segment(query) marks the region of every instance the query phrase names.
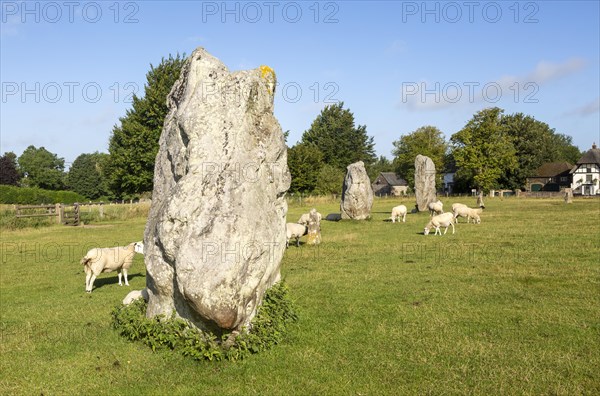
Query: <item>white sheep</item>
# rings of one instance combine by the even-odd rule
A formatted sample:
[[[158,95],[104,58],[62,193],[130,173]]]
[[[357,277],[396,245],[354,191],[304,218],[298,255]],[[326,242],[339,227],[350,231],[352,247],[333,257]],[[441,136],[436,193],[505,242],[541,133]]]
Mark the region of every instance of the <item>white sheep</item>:
[[[434,216],[425,227],[424,231],[424,235],[428,235],[431,228],[435,228],[435,235],[439,234],[442,235],[441,232],[440,227],[445,227],[444,235],[445,235],[449,226],[452,226],[453,234],[455,233],[455,228],[453,223],[454,217],[452,213],[449,212]]]
[[[455,213],[456,209],[459,207],[467,207],[467,205],[460,203],[453,203],[452,206],[452,212]],[[455,223],[458,223],[458,220],[455,215]]]
[[[429,212],[430,210],[430,215],[433,216],[435,214],[440,214],[444,213],[443,208],[443,203],[439,200],[435,202],[431,202],[428,204]]]
[[[145,289],[132,291],[126,295],[122,302],[123,305],[129,305],[139,298],[143,298],[146,302],[149,300],[149,296],[148,292],[146,288],[143,288]]]
[[[406,222],[407,207],[404,205],[399,205],[393,208],[392,207],[391,218],[391,219],[394,224],[397,218],[399,222],[400,221],[400,217],[402,218],[402,222]]]
[[[307,234],[308,232],[308,227],[304,225],[295,223],[286,223],[286,248],[289,247],[289,242],[292,238],[296,238],[296,245],[299,246],[299,238]]]
[[[458,217],[467,217],[467,223],[469,223],[471,218],[473,218],[474,223],[480,224],[481,220],[479,215],[482,213],[482,208],[475,209],[464,206],[460,207],[457,207],[453,212],[454,217],[456,222],[458,222]]]
[[[95,279],[101,272],[111,272],[117,270],[118,274],[119,286],[122,286],[121,276],[124,275],[125,281],[125,285],[129,286],[127,275],[127,270],[131,267],[136,248],[139,242],[135,242],[126,246],[110,248],[95,248],[88,251],[86,255],[82,258],[80,262],[84,267],[86,275],[86,292],[91,293]]]

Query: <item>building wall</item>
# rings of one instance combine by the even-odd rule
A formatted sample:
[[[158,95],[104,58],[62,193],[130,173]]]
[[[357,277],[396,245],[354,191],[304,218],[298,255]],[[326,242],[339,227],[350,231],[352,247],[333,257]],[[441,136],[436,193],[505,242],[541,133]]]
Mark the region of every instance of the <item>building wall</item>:
[[[600,194],[599,184],[600,182],[600,169],[597,164],[581,164],[573,174],[573,180],[571,187],[575,194],[591,195]]]

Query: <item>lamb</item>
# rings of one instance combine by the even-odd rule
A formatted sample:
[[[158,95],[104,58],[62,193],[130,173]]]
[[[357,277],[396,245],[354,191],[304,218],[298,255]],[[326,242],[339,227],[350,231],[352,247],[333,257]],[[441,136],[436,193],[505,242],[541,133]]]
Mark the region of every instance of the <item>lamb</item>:
[[[400,217],[402,217],[402,222],[406,222],[407,207],[404,205],[399,205],[393,208],[392,207],[391,219],[394,224],[397,218],[398,220],[399,221],[400,221]]]
[[[462,207],[457,207],[453,212],[454,217],[457,223],[458,221],[458,217],[467,217],[467,223],[469,223],[470,219],[473,218],[474,223],[480,224],[481,220],[479,215],[482,213],[482,208],[475,209],[464,206]]]
[[[292,238],[296,238],[296,245],[299,246],[299,238],[307,234],[308,232],[308,227],[304,225],[295,223],[286,223],[286,248],[289,247],[289,242]]]
[[[449,226],[452,226],[453,231],[452,234],[456,233],[455,232],[455,228],[453,223],[454,219],[454,214],[448,212],[432,217],[429,223],[425,227],[424,231],[424,235],[428,235],[431,228],[435,228],[435,235],[439,233],[441,237],[441,232],[440,227],[445,227],[444,235],[445,235]]]
[[[125,281],[125,285],[129,286],[127,275],[127,271],[131,267],[136,250],[139,249],[139,242],[135,242],[126,246],[110,248],[94,248],[88,251],[86,255],[82,258],[80,262],[84,267],[86,275],[86,292],[91,293],[93,288],[93,284],[97,276],[103,272],[111,272],[117,270],[118,274],[119,286],[122,286],[122,275],[124,275]]]
[[[435,202],[431,202],[428,204],[429,212],[430,210],[430,215],[433,216],[435,214],[440,214],[444,213],[443,208],[443,203],[439,200]]]

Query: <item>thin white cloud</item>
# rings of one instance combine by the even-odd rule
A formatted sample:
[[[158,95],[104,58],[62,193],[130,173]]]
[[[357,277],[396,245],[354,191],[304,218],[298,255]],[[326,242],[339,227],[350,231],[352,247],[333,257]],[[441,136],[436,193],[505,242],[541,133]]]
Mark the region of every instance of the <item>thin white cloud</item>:
[[[587,116],[595,114],[600,112],[600,96],[590,102],[565,113],[564,115],[568,115]]]
[[[439,110],[458,105],[463,105],[486,102],[492,106],[504,97],[513,99],[516,95],[527,103],[536,103],[536,95],[541,85],[580,72],[586,65],[586,61],[581,58],[572,58],[560,63],[554,63],[543,61],[539,62],[532,71],[523,75],[506,75],[496,79],[484,82],[474,81],[450,82],[431,82],[423,80],[416,82],[406,82],[401,85],[401,101],[397,106],[420,111]]]

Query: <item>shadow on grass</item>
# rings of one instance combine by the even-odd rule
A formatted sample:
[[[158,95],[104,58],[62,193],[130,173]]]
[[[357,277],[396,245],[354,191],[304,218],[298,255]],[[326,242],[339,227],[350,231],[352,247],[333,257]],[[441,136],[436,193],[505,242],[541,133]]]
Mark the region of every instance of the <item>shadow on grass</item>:
[[[118,285],[118,277],[116,274],[115,276],[111,276],[104,278],[98,278],[94,281],[93,290],[99,289],[105,286],[110,285]],[[132,281],[131,280],[139,277],[143,277],[143,275],[138,273],[136,274],[128,274],[128,281]],[[122,279],[123,285],[125,285],[124,283],[124,279]]]

